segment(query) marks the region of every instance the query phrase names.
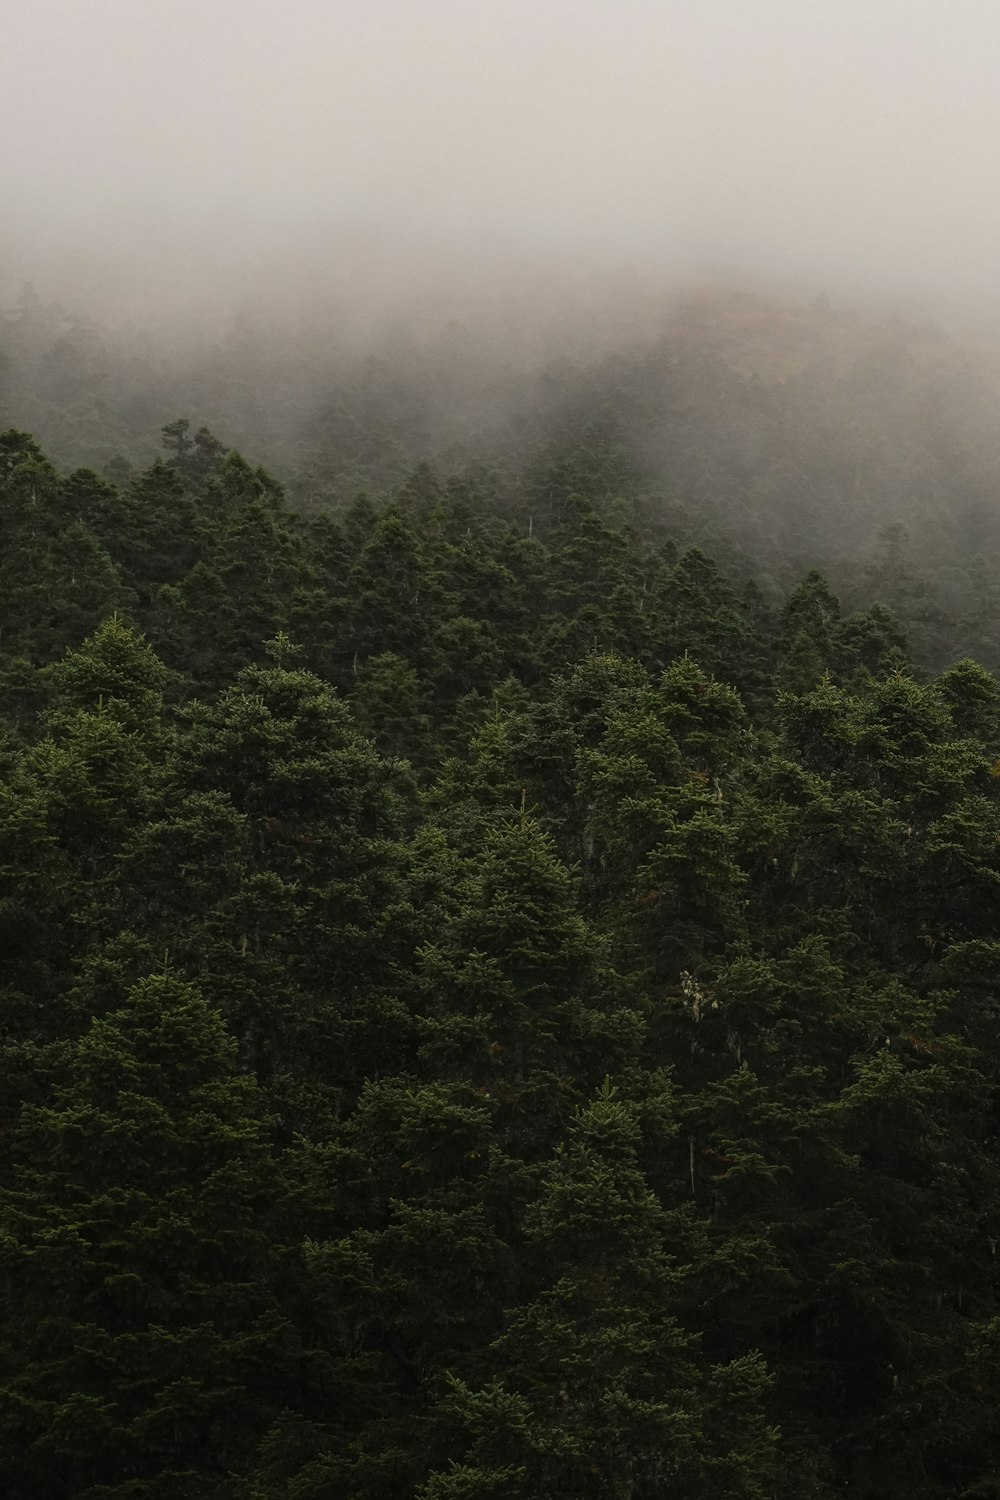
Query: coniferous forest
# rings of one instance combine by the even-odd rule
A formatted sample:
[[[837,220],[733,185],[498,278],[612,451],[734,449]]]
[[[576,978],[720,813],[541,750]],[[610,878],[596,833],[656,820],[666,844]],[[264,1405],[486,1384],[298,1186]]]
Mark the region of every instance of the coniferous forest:
[[[990,619],[986,581],[969,565],[962,614],[908,558],[906,527],[891,515],[851,604],[813,567],[784,583],[803,547],[695,546],[707,509],[697,493],[654,495],[591,400],[575,428],[560,418],[519,467],[499,456],[421,463],[365,493],[290,501],[277,479],[186,418],[166,422],[156,461],[68,470],[15,428],[0,437],[2,1132],[0,1136],[0,1474],[9,1500],[737,1500],[1000,1495],[998,1440],[1000,687],[986,664],[955,650]]]

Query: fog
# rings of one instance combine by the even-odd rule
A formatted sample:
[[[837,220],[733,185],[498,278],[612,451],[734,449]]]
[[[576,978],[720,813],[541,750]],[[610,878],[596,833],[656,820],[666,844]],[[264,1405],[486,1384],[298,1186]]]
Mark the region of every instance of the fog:
[[[769,282],[847,295],[876,295],[953,306],[993,298],[1000,239],[1000,198],[993,190],[993,161],[1000,122],[1000,12],[991,0],[513,0],[16,0],[4,14],[0,270],[5,288],[27,273],[43,287],[124,303],[198,297],[204,288],[313,277],[324,258],[366,268],[419,264],[418,284],[433,265],[482,289],[500,270],[507,279],[603,275]]]
[[[340,514],[363,491],[388,504],[422,466],[532,524],[542,498],[582,485],[595,501],[743,567],[771,569],[777,592],[818,564],[858,603],[889,545],[895,582],[878,585],[918,640],[931,638],[929,589],[898,560],[905,548],[960,614],[976,567],[989,579],[1000,569],[1000,293],[1000,206],[992,164],[1000,129],[1000,8],[990,0],[289,0],[15,0],[4,15],[0,114],[0,425],[29,431],[59,467],[87,467],[127,488],[159,454],[163,426],[182,418],[272,471],[300,512]],[[999,612],[984,584],[989,629],[964,635],[985,659],[1000,662]]]
[[[451,472],[480,457],[513,463],[597,422],[658,491],[702,495],[746,536],[767,531],[762,517],[796,515],[805,488],[816,497],[801,552],[875,534],[888,515],[920,527],[930,556],[945,492],[954,516],[993,514],[1000,473],[994,414],[1000,404],[1000,197],[992,189],[1000,119],[1000,8],[987,0],[333,0],[20,0],[4,16],[0,119],[0,421],[32,430],[60,464],[148,463],[164,423],[184,414],[271,466],[301,502],[343,498],[364,485],[387,493],[423,457]],[[705,375],[704,355],[726,367]]]

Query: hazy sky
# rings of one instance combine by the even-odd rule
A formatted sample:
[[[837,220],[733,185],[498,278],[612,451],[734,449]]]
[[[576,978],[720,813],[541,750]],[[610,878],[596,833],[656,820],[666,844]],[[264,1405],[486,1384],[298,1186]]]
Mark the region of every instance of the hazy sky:
[[[251,228],[346,221],[443,237],[500,235],[514,244],[637,257],[659,254],[692,258],[710,268],[740,265],[833,277],[866,274],[879,283],[991,286],[1000,260],[1000,4],[995,0],[112,0],[12,0],[3,8],[0,187],[6,239],[60,245],[105,234],[124,239],[228,222]]]

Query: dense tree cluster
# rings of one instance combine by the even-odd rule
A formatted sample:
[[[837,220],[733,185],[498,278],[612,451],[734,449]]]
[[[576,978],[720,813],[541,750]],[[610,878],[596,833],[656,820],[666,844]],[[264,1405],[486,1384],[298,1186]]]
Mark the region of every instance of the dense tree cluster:
[[[982,351],[932,326],[816,302],[798,307],[723,291],[653,299],[640,317],[595,288],[588,314],[549,327],[554,312],[527,300],[462,305],[460,319],[391,315],[382,334],[352,335],[346,307],[315,294],[297,319],[275,312],[264,296],[227,311],[220,300],[198,334],[183,319],[151,336],[47,302],[29,287],[0,307],[0,400],[4,423],[30,430],[62,466],[86,465],[118,485],[149,465],[164,412],[196,410],[227,443],[257,455],[282,481],[297,508],[315,515],[345,507],[364,489],[382,507],[406,487],[419,463],[428,459],[437,475],[502,500],[504,514],[543,525],[552,498],[574,492],[601,503],[618,498],[645,537],[660,531],[785,595],[810,567],[820,567],[851,610],[881,602],[900,618],[915,654],[940,669],[964,654],[1000,670],[1000,528],[995,500],[1000,481],[994,417],[1000,398],[1000,367]],[[193,474],[213,461],[211,444],[173,427],[171,450]]]
[[[948,621],[912,662],[898,616],[885,602],[851,612],[815,571],[779,598],[661,523],[647,525],[579,446],[507,493],[496,468],[452,479],[418,464],[390,497],[300,514],[270,475],[181,420],[164,429],[165,457],[117,483],[90,470],[61,473],[23,432],[0,435],[0,1057],[0,1485],[10,1500],[825,1500],[837,1495],[945,1500],[999,1495],[999,1079],[1000,685],[973,659],[941,666]],[[914,597],[899,534],[887,534],[878,587],[896,609]]]

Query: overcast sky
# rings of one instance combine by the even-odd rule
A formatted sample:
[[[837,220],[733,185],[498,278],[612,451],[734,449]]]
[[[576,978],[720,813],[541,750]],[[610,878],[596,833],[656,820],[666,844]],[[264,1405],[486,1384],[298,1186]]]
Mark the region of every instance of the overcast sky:
[[[131,236],[230,222],[264,226],[349,222],[443,237],[498,235],[516,245],[628,257],[684,256],[709,268],[747,266],[905,285],[992,287],[1000,261],[1000,3],[996,0],[111,0],[10,0],[4,8],[0,97],[0,196],[8,239],[52,245],[99,234]]]

